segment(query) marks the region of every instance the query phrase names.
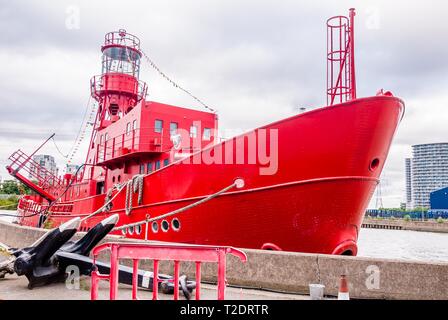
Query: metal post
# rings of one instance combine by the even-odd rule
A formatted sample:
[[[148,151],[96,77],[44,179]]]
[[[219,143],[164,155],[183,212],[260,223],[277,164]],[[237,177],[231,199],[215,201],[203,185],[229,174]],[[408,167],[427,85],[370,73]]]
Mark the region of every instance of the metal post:
[[[91,274],[91,300],[97,300],[98,298],[98,282],[99,280],[98,275],[96,270],[93,270]]]
[[[105,138],[103,153],[103,161],[106,161],[107,143],[107,141]]]
[[[179,261],[174,261],[174,300],[178,300],[179,298]]]
[[[349,16],[350,20],[350,71],[351,75],[350,73],[351,88],[352,92],[351,99],[356,99],[357,95],[356,94],[356,89],[355,68],[355,56],[354,47],[355,43],[354,34],[354,18],[356,14],[354,8],[352,8],[351,7]]]
[[[200,300],[200,296],[201,280],[201,262],[197,261],[196,264],[196,283],[195,296],[196,300]]]
[[[218,289],[217,287],[218,295],[218,300],[224,300],[226,283],[226,277],[225,279],[226,271],[226,252],[221,248],[218,253],[219,256],[218,261]]]
[[[138,270],[139,260],[137,259],[133,259],[133,266],[132,285],[132,298],[133,300],[137,300],[138,279]]]
[[[158,260],[154,260],[153,275],[153,300],[157,300],[158,296]]]
[[[116,157],[115,156],[115,138],[116,140],[115,136],[113,139],[112,150],[112,158]]]
[[[135,128],[132,132],[132,141],[131,152],[134,152],[135,136]]]
[[[111,264],[110,271],[110,300],[114,300],[116,299],[116,295],[118,288],[118,248],[115,244],[111,246],[111,255],[110,260]]]

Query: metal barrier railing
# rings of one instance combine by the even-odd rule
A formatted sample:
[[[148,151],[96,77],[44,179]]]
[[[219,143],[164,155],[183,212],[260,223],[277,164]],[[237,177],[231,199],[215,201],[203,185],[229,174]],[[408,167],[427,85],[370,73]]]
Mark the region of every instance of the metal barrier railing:
[[[138,270],[139,260],[146,259],[153,260],[153,279],[152,296],[153,300],[157,300],[159,285],[162,281],[159,278],[159,261],[173,261],[174,263],[174,300],[179,300],[179,282],[180,262],[194,262],[196,266],[196,287],[195,298],[199,301],[201,294],[201,263],[207,262],[217,263],[218,267],[217,282],[217,300],[224,300],[225,296],[226,280],[226,255],[229,254],[236,256],[243,262],[247,261],[246,253],[231,247],[188,245],[120,243],[106,243],[93,249],[94,265],[99,254],[107,250],[110,250],[110,274],[100,274],[97,270],[92,271],[91,278],[92,283],[91,290],[91,300],[98,300],[98,286],[100,280],[107,280],[110,284],[110,299],[115,300],[117,296],[118,286],[118,263],[119,259],[133,259],[132,300],[138,299],[137,295],[138,281]]]

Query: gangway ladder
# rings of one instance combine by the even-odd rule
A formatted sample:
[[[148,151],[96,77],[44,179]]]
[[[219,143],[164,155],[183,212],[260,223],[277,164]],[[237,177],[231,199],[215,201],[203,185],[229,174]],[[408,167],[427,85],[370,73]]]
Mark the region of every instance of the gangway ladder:
[[[162,281],[158,278],[160,261],[173,261],[174,263],[174,300],[179,300],[179,282],[180,262],[191,262],[195,263],[196,279],[195,299],[200,301],[201,291],[201,264],[205,262],[217,263],[218,267],[217,282],[217,300],[224,300],[225,296],[226,280],[226,255],[229,254],[236,256],[243,262],[247,262],[247,257],[245,253],[237,249],[231,247],[211,246],[194,245],[160,244],[132,243],[106,243],[93,248],[93,253],[94,265],[99,254],[105,251],[110,251],[110,274],[101,274],[96,270],[92,271],[91,276],[92,285],[91,288],[91,300],[98,300],[98,288],[100,280],[107,280],[110,284],[109,300],[115,300],[117,296],[118,286],[118,261],[121,259],[129,259],[133,261],[132,299],[137,301],[138,275],[139,260],[144,259],[153,260],[153,277],[152,300],[158,300],[158,286]]]
[[[355,9],[351,8],[349,13],[349,17],[343,16],[336,16],[327,20],[327,105],[330,106],[336,103],[341,103],[356,99],[356,88],[354,50],[354,25]]]
[[[33,160],[33,156],[51,139],[54,137],[54,133],[29,156],[19,149],[8,158],[10,164],[6,166],[7,171],[13,176],[27,186],[50,202],[56,201],[56,197],[50,192],[50,189],[57,190],[63,187],[63,184],[57,176]],[[36,179],[37,184],[32,181],[32,179]],[[20,174],[21,170],[24,174]],[[26,178],[27,174],[30,178]]]

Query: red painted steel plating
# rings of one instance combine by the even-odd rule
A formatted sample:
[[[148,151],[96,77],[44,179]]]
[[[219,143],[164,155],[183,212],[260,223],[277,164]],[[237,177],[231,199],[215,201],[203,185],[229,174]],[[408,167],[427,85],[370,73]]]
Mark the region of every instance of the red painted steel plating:
[[[226,255],[230,254],[235,256],[245,263],[247,259],[246,253],[231,247],[202,246],[190,245],[171,245],[119,243],[106,243],[93,248],[94,265],[99,253],[110,250],[110,260],[111,270],[109,275],[100,274],[98,271],[92,271],[91,278],[92,283],[91,290],[91,300],[98,300],[98,288],[99,280],[108,280],[110,284],[110,300],[115,300],[117,296],[118,286],[118,263],[119,259],[133,259],[133,273],[132,300],[138,299],[137,292],[138,262],[142,259],[154,260],[153,271],[153,300],[158,300],[158,288],[160,280],[158,280],[159,268],[159,261],[174,261],[174,274],[173,278],[174,286],[174,300],[179,300],[179,272],[180,262],[196,262],[196,300],[200,300],[201,263],[207,262],[217,263],[218,267],[217,284],[218,300],[225,300],[226,276]]]

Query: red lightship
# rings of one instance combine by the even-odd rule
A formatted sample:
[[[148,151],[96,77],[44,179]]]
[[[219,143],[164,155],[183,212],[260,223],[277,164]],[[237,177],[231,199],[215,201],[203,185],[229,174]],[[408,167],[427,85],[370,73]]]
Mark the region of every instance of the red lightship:
[[[98,109],[85,162],[77,173],[56,177],[19,150],[10,156],[9,172],[33,190],[34,194],[21,197],[18,209],[18,223],[41,228],[46,223],[56,226],[78,215],[83,220],[79,231],[86,231],[108,215],[119,214],[119,223],[112,233],[140,239],[199,244],[230,245],[235,247],[351,255],[356,255],[358,234],[365,210],[377,185],[393,138],[404,112],[404,103],[389,92],[380,91],[376,96],[357,99],[354,58],[354,10],[350,10],[350,18],[339,16],[328,19],[327,106],[293,116],[221,142],[217,137],[218,121],[215,113],[198,111],[145,100],[148,86],[139,79],[140,60],[144,57],[139,39],[123,30],[107,33],[102,50],[102,74],[91,79],[91,96],[97,101]]]

